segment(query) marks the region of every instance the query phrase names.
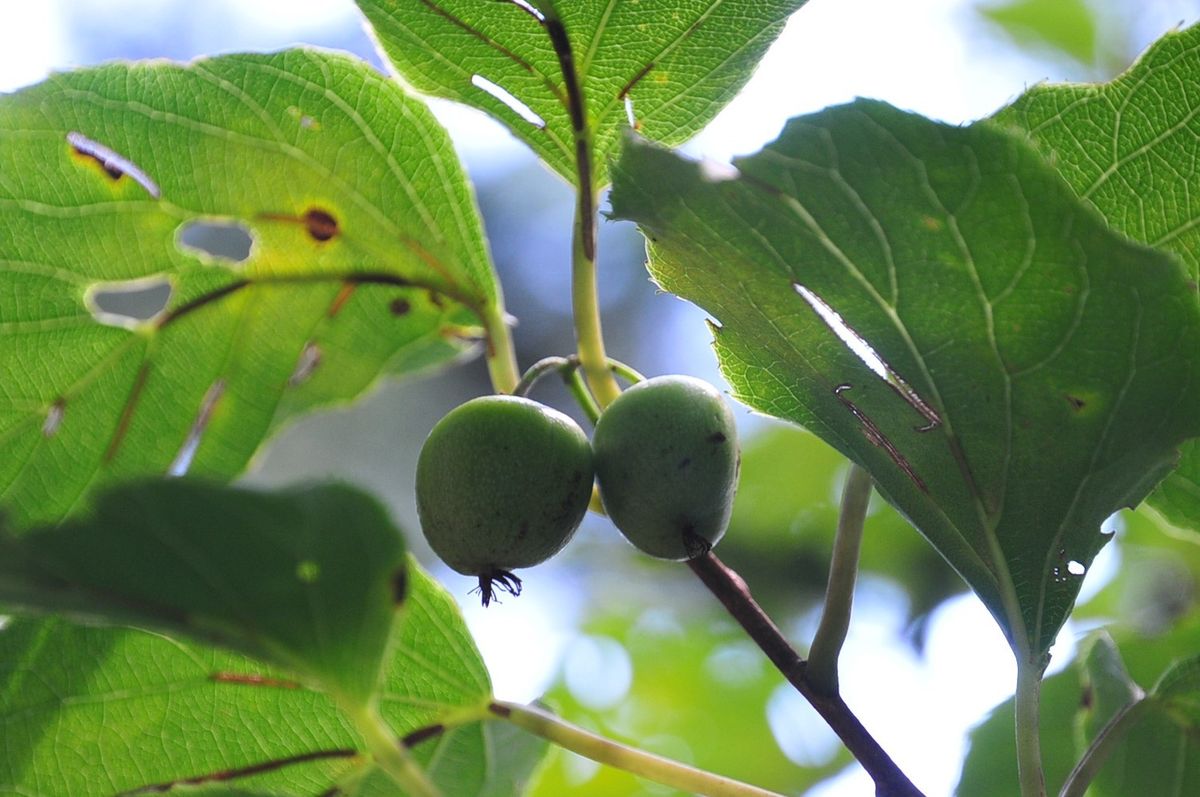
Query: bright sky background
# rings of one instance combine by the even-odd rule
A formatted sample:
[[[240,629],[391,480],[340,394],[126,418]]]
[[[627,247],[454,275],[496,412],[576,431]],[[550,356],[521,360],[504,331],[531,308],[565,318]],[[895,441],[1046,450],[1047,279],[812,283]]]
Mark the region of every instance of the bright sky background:
[[[1021,55],[989,34],[973,13],[971,0],[813,0],[795,17],[746,90],[686,149],[718,160],[753,151],[774,137],[788,117],[861,96],[875,97],[946,121],[963,122],[989,114],[1035,81],[1064,78],[1064,69]],[[843,684],[848,703],[930,797],[949,794],[958,776],[966,730],[1011,691],[1015,671],[1007,647],[991,618],[975,598],[957,597],[940,607],[931,626],[927,656],[922,660],[894,641],[904,619],[890,586],[867,582],[862,585],[859,611],[843,661]],[[539,696],[554,675],[565,652],[571,662],[587,661],[571,623],[580,608],[568,585],[549,586],[536,598],[506,603],[503,613],[490,612],[485,621],[478,606],[468,605],[467,616],[493,672],[499,697],[529,701]],[[137,43],[139,34],[159,42],[162,9],[181,6],[174,0],[0,0],[0,91],[13,90],[75,63],[63,22],[120,18],[123,42]],[[351,0],[206,0],[187,5],[191,24],[181,48],[190,56],[208,52],[273,49],[295,42],[328,43],[361,33]],[[498,167],[499,159],[531,157],[498,126],[475,112],[436,104],[474,174]],[[798,758],[818,754],[832,743],[827,731],[807,719],[809,708],[788,689],[780,689],[769,718],[784,747]],[[1147,42],[1180,21],[1197,19],[1196,2],[1142,0],[1137,18],[1137,34]],[[872,794],[867,776],[853,771],[818,792],[823,797]],[[1103,554],[1088,577],[1084,592],[1094,591],[1116,564]],[[1068,626],[1054,661],[1063,665],[1077,630]]]

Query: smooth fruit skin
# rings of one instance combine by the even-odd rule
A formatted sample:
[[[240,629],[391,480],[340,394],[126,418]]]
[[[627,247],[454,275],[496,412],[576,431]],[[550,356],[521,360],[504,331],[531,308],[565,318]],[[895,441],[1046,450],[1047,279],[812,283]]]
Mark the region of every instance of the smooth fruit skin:
[[[681,561],[705,554],[723,536],[731,514],[739,466],[735,419],[728,405],[718,391],[709,383],[688,376],[663,376],[642,381],[622,393],[602,414],[592,437],[596,471],[603,507],[619,530],[638,548],[659,558]]]
[[[438,556],[459,573],[480,576],[485,599],[491,598],[486,578],[504,582],[511,569],[537,565],[563,548],[586,514],[594,477],[592,451],[586,435],[570,417],[532,400],[510,396],[486,396],[467,401],[438,421],[425,443],[418,459],[416,485],[418,512],[425,537]]]

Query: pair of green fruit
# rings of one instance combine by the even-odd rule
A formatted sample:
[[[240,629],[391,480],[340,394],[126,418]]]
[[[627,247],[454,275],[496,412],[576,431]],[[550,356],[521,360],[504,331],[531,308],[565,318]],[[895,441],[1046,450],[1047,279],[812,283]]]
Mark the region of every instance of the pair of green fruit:
[[[586,514],[595,478],[607,514],[630,542],[653,557],[684,561],[706,553],[723,535],[731,513],[739,462],[734,417],[715,387],[692,377],[666,376],[640,381],[616,398],[597,421],[592,443],[572,418],[537,402],[516,396],[486,396],[466,402],[439,420],[422,448],[417,469],[418,510],[424,534],[435,553],[457,572],[478,577],[484,605],[489,604],[497,587],[518,595],[521,583],[511,570],[536,565],[554,555],[566,544]]]

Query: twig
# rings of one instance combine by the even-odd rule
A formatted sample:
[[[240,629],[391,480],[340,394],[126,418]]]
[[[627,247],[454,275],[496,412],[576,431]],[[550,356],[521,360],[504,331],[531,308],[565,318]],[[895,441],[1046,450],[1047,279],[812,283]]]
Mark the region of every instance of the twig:
[[[814,689],[807,676],[807,664],[793,648],[778,628],[755,601],[743,579],[711,553],[689,560],[689,566],[739,623],[780,672],[815,709],[874,780],[877,797],[924,797],[869,733],[838,694],[826,695]]]

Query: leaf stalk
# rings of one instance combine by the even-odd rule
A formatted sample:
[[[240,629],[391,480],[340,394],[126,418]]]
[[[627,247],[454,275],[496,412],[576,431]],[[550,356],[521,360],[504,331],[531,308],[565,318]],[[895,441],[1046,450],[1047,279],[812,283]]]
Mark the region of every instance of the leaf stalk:
[[[1042,674],[1045,668],[1033,662],[1026,656],[1019,656],[1016,689],[1014,700],[1017,758],[1021,797],[1045,797],[1046,793],[1040,742],[1040,695]]]
[[[639,749],[630,747],[590,732],[539,709],[505,702],[492,703],[492,712],[526,731],[591,760],[622,770],[674,789],[708,797],[783,797],[777,793],[667,759]]]
[[[818,692],[834,695],[839,694],[838,661],[848,633],[865,520],[874,484],[868,472],[856,464],[852,464],[845,483],[831,559],[830,570],[821,619],[810,647],[807,669],[808,680]]]

